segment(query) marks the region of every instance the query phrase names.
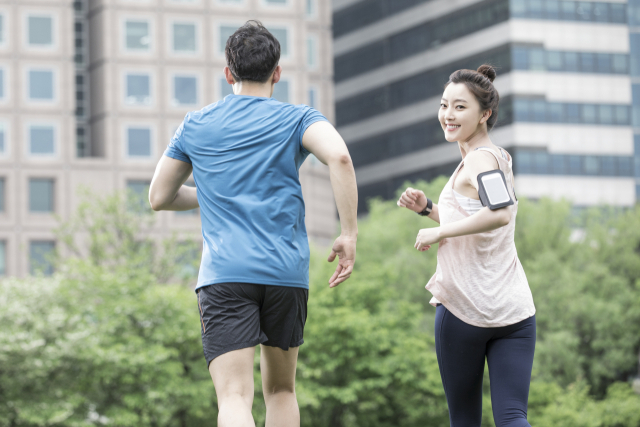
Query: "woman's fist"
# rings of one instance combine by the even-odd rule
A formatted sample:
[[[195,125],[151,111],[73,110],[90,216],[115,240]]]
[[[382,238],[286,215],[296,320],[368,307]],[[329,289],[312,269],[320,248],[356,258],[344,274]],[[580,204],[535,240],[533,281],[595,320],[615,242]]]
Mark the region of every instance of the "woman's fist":
[[[397,203],[398,206],[407,208],[417,213],[422,212],[426,207],[427,203],[427,199],[425,195],[421,190],[417,190],[409,187],[402,193]]]

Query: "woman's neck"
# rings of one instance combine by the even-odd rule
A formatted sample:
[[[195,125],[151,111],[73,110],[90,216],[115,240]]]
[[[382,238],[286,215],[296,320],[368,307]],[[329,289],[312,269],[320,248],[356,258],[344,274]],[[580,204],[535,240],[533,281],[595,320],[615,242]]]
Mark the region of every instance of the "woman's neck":
[[[459,148],[463,159],[465,158],[467,154],[471,152],[480,147],[486,147],[493,148],[495,147],[490,138],[487,131],[483,129],[478,131],[470,136],[469,138],[464,141],[458,141]]]

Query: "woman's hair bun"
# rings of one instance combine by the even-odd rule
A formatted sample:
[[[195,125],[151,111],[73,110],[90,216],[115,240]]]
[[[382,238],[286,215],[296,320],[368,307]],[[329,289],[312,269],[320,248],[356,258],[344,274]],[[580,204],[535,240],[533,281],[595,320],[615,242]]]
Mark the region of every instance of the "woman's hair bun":
[[[492,65],[484,64],[479,67],[478,66],[477,72],[485,76],[492,82],[495,80],[497,74],[495,69]]]

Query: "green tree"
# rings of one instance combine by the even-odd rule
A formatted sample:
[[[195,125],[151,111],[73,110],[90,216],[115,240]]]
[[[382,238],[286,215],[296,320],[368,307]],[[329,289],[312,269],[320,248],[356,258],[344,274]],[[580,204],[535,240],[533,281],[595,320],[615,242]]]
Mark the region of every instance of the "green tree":
[[[71,426],[206,426],[215,424],[217,414],[215,395],[202,353],[198,309],[192,287],[199,255],[189,239],[148,239],[154,218],[152,213],[128,209],[121,194],[84,202],[73,219],[61,226],[60,235],[66,246],[55,276],[0,280],[0,427]],[[435,310],[428,303],[431,295],[423,287],[436,269],[436,247],[422,254],[412,247],[419,228],[437,225],[388,201],[373,200],[369,215],[361,220],[356,269],[351,279],[336,289],[329,289],[327,281],[334,267],[325,261],[326,254],[314,249],[311,262],[309,312],[304,344],[300,352],[297,390],[304,427],[367,426],[444,426],[449,422],[434,349],[433,322]],[[536,202],[520,200],[515,240],[537,305],[538,338],[530,398],[530,422],[536,426],[639,427],[640,397],[631,390],[628,379],[636,374],[640,332],[640,210],[587,212],[581,220],[582,234],[571,233],[577,221],[569,203],[543,199]],[[253,412],[259,426],[264,425],[264,403],[261,393],[259,366],[256,362],[256,395]],[[412,184],[436,200],[446,180]],[[488,380],[485,385],[483,426],[493,426]]]

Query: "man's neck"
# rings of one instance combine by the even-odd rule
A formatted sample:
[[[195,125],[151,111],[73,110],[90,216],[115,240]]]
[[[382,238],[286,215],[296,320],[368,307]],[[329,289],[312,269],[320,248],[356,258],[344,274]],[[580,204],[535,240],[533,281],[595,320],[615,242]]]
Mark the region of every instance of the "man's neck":
[[[273,85],[270,80],[265,83],[258,83],[245,81],[237,82],[233,85],[233,91],[235,95],[239,95],[260,97],[264,97],[268,98],[272,96],[273,90]]]

